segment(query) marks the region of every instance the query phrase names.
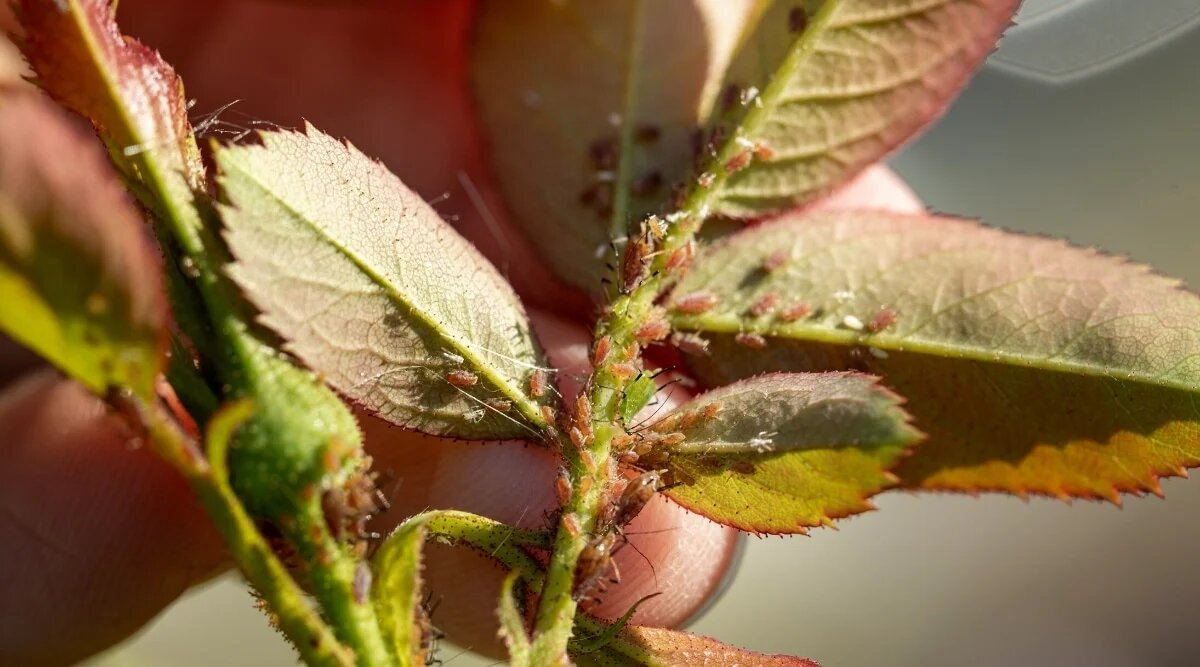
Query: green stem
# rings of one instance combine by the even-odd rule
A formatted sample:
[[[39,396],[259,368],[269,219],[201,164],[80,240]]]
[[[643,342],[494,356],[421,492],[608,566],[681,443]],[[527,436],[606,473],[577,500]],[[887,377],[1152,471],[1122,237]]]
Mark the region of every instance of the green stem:
[[[224,456],[229,436],[249,414],[249,403],[243,403],[219,414],[209,428],[209,461],[199,455],[195,442],[180,430],[173,420],[159,409],[136,404],[139,420],[146,426],[154,450],[184,474],[195,494],[224,539],[230,554],[245,578],[269,606],[281,631],[295,646],[305,664],[334,667],[348,667],[355,664],[354,655],[341,644],[308,603],[305,595],[263,539],[257,528],[228,484]]]
[[[359,598],[355,592],[354,581],[360,562],[346,545],[339,543],[329,531],[319,501],[299,515],[287,535],[290,542],[296,546],[303,561],[309,565],[308,574],[313,595],[320,601],[323,614],[338,637],[355,651],[357,664],[363,666],[385,666],[396,664],[384,640],[375,610],[368,597]]]

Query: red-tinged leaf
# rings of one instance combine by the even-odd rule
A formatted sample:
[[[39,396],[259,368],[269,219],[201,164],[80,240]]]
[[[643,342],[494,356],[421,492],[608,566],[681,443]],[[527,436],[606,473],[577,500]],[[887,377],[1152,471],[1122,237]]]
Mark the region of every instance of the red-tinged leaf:
[[[707,170],[713,179],[704,198],[714,213],[735,217],[757,217],[806,202],[825,194],[886,155],[938,116],[993,47],[1021,2],[1015,0],[770,0],[759,4],[762,16],[749,29],[722,82],[721,93],[709,119],[709,132],[723,130]]]
[[[709,637],[673,630],[629,625],[601,650],[573,656],[578,665],[669,667],[721,667],[733,665],[740,667],[821,667],[815,662],[808,659],[782,655],[763,654],[727,645]],[[604,624],[595,622],[589,624],[601,630]]]
[[[165,365],[167,308],[158,256],[141,233],[141,220],[100,153],[52,105],[29,93],[0,97],[0,329],[43,356],[101,396],[111,387],[128,387],[143,397],[153,396],[154,380]]]
[[[1159,492],[1158,479],[1200,464],[1200,298],[1140,266],[1054,240],[1011,234],[963,220],[866,212],[787,217],[744,232],[702,254],[673,296],[705,291],[714,296],[715,306],[701,314],[673,313],[676,326],[711,336],[710,357],[692,357],[692,367],[706,383],[717,384],[767,371],[856,369],[878,375],[908,400],[906,407],[929,437],[895,470],[906,487],[973,492],[989,490],[1114,500],[1120,492]],[[767,312],[753,312],[765,294],[778,294],[778,304]],[[764,337],[765,347],[756,349],[737,344],[747,333]]]
[[[204,171],[186,114],[187,105],[180,79],[157,52],[121,34],[114,17],[117,3],[106,0],[18,0],[17,9],[23,33],[21,39],[23,53],[35,71],[37,83],[60,103],[92,121],[108,144],[115,163],[127,170],[134,180],[153,181],[185,200],[204,187]]]
[[[650,428],[657,436],[684,435],[684,441],[664,447],[670,453],[665,467],[680,484],[664,492],[682,506],[722,524],[757,533],[803,533],[809,527],[831,524],[833,519],[873,509],[866,499],[896,482],[888,471],[922,435],[910,426],[908,416],[899,406],[898,397],[876,384],[877,378],[855,373],[776,373],[752,378],[712,390],[680,406]]]

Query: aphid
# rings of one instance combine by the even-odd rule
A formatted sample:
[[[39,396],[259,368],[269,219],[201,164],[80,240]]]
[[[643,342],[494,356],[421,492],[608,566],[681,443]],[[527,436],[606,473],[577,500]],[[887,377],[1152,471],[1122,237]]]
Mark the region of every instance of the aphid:
[[[657,171],[652,171],[633,180],[630,184],[630,191],[634,196],[643,197],[651,195],[658,191],[663,186],[663,178],[661,172]]]
[[[596,466],[594,458],[591,452],[585,449],[579,452],[580,460],[588,472],[595,472]]]
[[[622,273],[622,294],[629,294],[642,280],[646,272],[646,261],[652,250],[650,242],[645,236],[640,235],[630,240],[626,247],[623,260]]]
[[[587,395],[587,387],[576,396],[574,415],[573,413],[574,426],[579,429],[583,434],[591,434],[592,416],[592,407]]]
[[[696,247],[694,241],[690,241],[675,250],[670,254],[664,268],[668,271],[684,270],[689,266],[695,255]]]
[[[801,32],[806,28],[808,20],[807,13],[803,6],[796,6],[788,13],[788,28],[790,33],[797,33]]]
[[[577,449],[582,449],[587,445],[588,437],[575,426],[571,426],[568,430],[570,439]]]
[[[617,363],[610,366],[609,370],[615,378],[622,382],[633,376],[638,372],[636,367],[634,365],[626,363]]]
[[[368,538],[374,536],[366,532],[366,524],[369,518],[387,503],[375,485],[375,474],[361,472],[371,465],[369,459],[364,461],[360,469],[352,473],[343,486],[326,490],[321,497],[321,508],[327,528],[335,540]]]
[[[813,311],[808,304],[800,303],[791,305],[778,314],[778,318],[785,322],[793,322],[808,316]]]
[[[710,292],[705,291],[691,292],[673,301],[672,308],[676,311],[687,314],[701,314],[715,307],[719,301],[718,297]]]
[[[765,259],[762,266],[763,270],[769,273],[776,271],[784,265],[790,258],[790,253],[788,249],[778,249]]]
[[[709,341],[698,334],[686,332],[674,332],[670,339],[671,344],[685,354],[693,356],[708,356],[709,352]]]
[[[610,170],[616,167],[618,158],[618,150],[616,140],[610,137],[606,137],[594,141],[589,145],[588,153],[592,166],[598,170]]]
[[[750,165],[752,158],[752,152],[748,150],[739,152],[727,160],[723,165],[724,169],[727,173],[734,173],[746,168]]]
[[[365,561],[361,561],[356,564],[355,574],[353,578],[352,588],[355,601],[359,604],[365,604],[369,598],[372,581],[372,574],[369,566]]]
[[[512,407],[512,401],[505,399],[493,398],[485,399],[485,404],[492,409],[499,412],[509,412]]]
[[[575,516],[568,514],[562,518],[562,524],[566,531],[573,537],[578,537],[581,532],[581,528]]]
[[[657,386],[652,375],[642,373],[630,383],[623,393],[618,406],[618,411],[623,423],[627,424],[632,421],[639,412],[647,405],[657,392]]]
[[[451,384],[458,387],[464,387],[473,386],[478,383],[478,377],[475,373],[465,370],[457,369],[449,371],[445,374],[445,379]]]
[[[633,435],[626,433],[621,433],[614,435],[611,439],[611,447],[616,450],[623,450],[627,448],[632,444],[634,437]]]
[[[774,158],[776,152],[770,146],[762,142],[757,142],[753,149],[754,155],[758,160],[768,161]]]
[[[641,124],[636,127],[634,136],[636,141],[640,143],[652,143],[658,140],[660,136],[660,127],[649,124]]]
[[[617,508],[613,522],[618,527],[626,525],[640,513],[657,492],[661,481],[661,473],[657,471],[648,471],[629,481],[616,504]]]
[[[702,413],[696,410],[689,410],[682,414],[677,425],[673,425],[673,427],[686,430],[694,426],[696,422],[700,420]],[[667,424],[662,424],[661,428],[667,428]]]
[[[597,340],[593,348],[592,355],[592,365],[597,368],[603,365],[607,359],[611,350],[611,337],[606,335]]]
[[[546,376],[544,371],[540,369],[534,369],[529,378],[529,387],[530,395],[535,398],[540,398],[544,395],[546,387]]]
[[[657,444],[663,447],[675,447],[683,443],[686,439],[685,434],[678,432],[672,432],[661,436],[657,441]]]
[[[779,294],[776,292],[767,292],[758,298],[750,308],[750,314],[756,317],[761,317],[771,312],[777,305],[779,301]]]
[[[721,411],[723,404],[719,401],[713,401],[713,402],[706,404],[703,409],[703,416],[707,419],[712,419]]]
[[[634,334],[635,339],[640,343],[644,345],[656,342],[665,339],[670,334],[671,328],[668,322],[659,315],[652,313],[651,318],[638,327]]]
[[[611,533],[606,533],[594,538],[585,545],[578,558],[572,590],[572,598],[577,601],[587,597],[600,582],[612,564],[611,556],[616,537]]]
[[[555,480],[555,490],[559,505],[565,505],[571,494],[571,483],[569,473],[566,468],[560,468]]]
[[[842,320],[842,324],[845,328],[857,331],[862,331],[865,327],[864,323],[857,316],[851,315],[845,315]]]
[[[697,178],[697,183],[702,187],[707,189],[711,187],[715,180],[715,175],[711,172],[706,171],[700,174]]]
[[[754,463],[747,461],[737,460],[729,463],[729,469],[735,472],[748,475],[752,474],[756,471],[756,467]]]
[[[546,405],[540,406],[540,411],[543,419],[546,423],[551,424],[555,422],[556,418],[556,413],[553,407]]]
[[[888,308],[883,308],[874,314],[866,325],[867,332],[878,333],[892,326],[897,321],[897,314],[895,310]]]
[[[759,334],[743,332],[737,334],[733,339],[738,344],[753,349],[762,349],[767,346],[767,342],[765,338]]]

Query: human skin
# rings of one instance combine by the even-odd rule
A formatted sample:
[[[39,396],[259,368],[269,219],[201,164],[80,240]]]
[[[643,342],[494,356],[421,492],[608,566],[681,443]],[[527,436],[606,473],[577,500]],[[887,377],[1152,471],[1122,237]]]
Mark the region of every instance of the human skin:
[[[124,30],[160,50],[179,71],[200,111],[241,99],[223,118],[244,127],[259,119],[293,127],[304,117],[331,134],[348,137],[367,154],[378,157],[427,200],[452,195],[436,206],[508,274],[534,315],[540,339],[567,379],[583,372],[588,302],[552,279],[518,233],[512,231],[490,175],[465,79],[465,44],[472,3],[465,1],[358,2],[353,5],[240,1],[122,0],[119,17]],[[48,370],[29,370],[30,362],[7,341],[0,344],[0,455],[0,664],[66,664],[101,650],[128,636],[191,586],[229,567],[219,540],[175,471],[129,440],[99,402]],[[393,507],[376,522],[381,530],[426,507],[466,509],[530,527],[543,526],[542,512],[553,503],[554,456],[549,451],[521,443],[463,443],[414,434],[360,414],[367,443]],[[657,498],[628,529],[634,546],[617,554],[622,576],[595,613],[616,616],[640,597],[660,589],[665,593],[644,605],[636,621],[652,625],[675,626],[693,615],[718,589],[734,552],[735,534]],[[493,611],[500,579],[496,566],[469,552],[431,547],[428,579],[442,601],[435,620],[460,645],[495,651]],[[823,207],[863,207],[915,212],[923,208],[909,190],[886,168],[874,167],[819,205]],[[463,174],[480,192],[496,226],[489,224],[462,191]]]

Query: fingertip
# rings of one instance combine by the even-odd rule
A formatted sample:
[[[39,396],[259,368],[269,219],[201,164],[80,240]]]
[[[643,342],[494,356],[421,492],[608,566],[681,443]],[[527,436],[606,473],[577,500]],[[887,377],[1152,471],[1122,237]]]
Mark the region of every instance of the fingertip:
[[[73,661],[105,648],[132,633],[190,586],[211,576],[224,566],[225,552],[216,532],[201,511],[182,476],[146,448],[133,446],[100,402],[77,385],[44,370],[18,381],[0,397],[0,537],[0,578],[5,595],[0,600],[0,664],[24,664]]]
[[[807,210],[814,211],[827,211],[857,209],[874,210],[882,210],[897,213],[916,214],[925,212],[926,208],[914,191],[892,169],[882,164],[877,164],[863,170],[860,174],[825,198],[814,202]]]
[[[614,558],[620,573],[620,583],[612,584],[600,597],[601,602],[588,612],[610,621],[618,618],[640,600],[650,595],[658,594],[641,605],[631,620],[633,624],[661,627],[678,627],[694,617],[721,589],[734,564],[740,537],[737,531],[690,512],[659,495],[623,530],[629,544],[618,548]]]

